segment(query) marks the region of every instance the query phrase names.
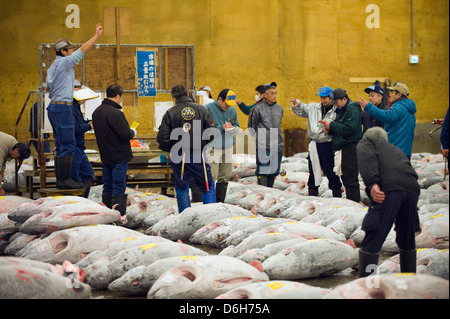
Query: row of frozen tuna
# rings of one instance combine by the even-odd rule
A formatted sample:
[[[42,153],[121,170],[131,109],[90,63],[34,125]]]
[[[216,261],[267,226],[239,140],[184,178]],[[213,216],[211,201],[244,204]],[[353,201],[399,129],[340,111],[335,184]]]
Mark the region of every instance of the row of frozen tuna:
[[[211,280],[215,283],[236,282],[249,283],[238,278],[251,278],[248,274],[240,272],[249,261],[262,269],[267,280],[291,280],[328,275],[357,264],[357,250],[345,242],[346,236],[330,228],[306,222],[300,222],[278,218],[274,219],[253,215],[250,211],[228,204],[213,204],[193,207],[180,214],[167,218],[158,223],[172,222],[170,227],[153,230],[171,239],[147,235],[122,227],[103,225],[73,228],[54,232],[25,246],[17,255],[23,257],[55,264],[67,261],[78,264],[86,273],[86,281],[91,288],[102,289],[107,287],[112,290],[128,291],[125,285],[138,286],[139,280],[131,276],[141,273],[148,275],[143,269],[162,259],[183,256],[183,260],[193,260],[208,254],[189,245],[173,242],[177,237],[193,241],[195,236],[208,232],[210,228],[214,230],[220,228],[208,226],[217,218],[230,221],[265,222],[278,222],[272,226],[264,227],[265,231],[251,233],[236,246],[249,242],[255,243],[263,249],[250,251],[256,246],[246,246],[238,257],[230,256],[230,248],[225,249],[213,259],[217,265],[226,265],[226,269],[235,272],[219,278],[214,277],[214,273],[220,274],[224,271],[216,269],[208,277],[206,269],[215,269],[210,265],[191,271],[184,269],[175,269],[175,274],[170,273],[165,277],[156,272],[156,278],[161,279],[160,285],[169,287],[159,289],[150,287],[162,293],[148,294],[153,298],[176,298],[180,294],[177,280],[167,280],[179,274],[182,288],[195,278],[202,278],[200,282]],[[419,259],[419,265],[428,265],[419,271],[425,273],[429,271],[435,275],[448,278],[448,250],[431,254],[424,259]],[[197,292],[190,291],[180,296],[200,297]],[[167,231],[181,229],[181,233],[171,233]],[[256,281],[263,280],[259,276]],[[254,237],[253,241],[246,240]]]
[[[399,271],[398,255],[386,261],[380,266],[380,276],[370,279],[370,285],[359,279],[333,289],[325,289],[296,282],[294,278],[330,274],[357,264],[357,250],[348,244],[329,239],[313,239],[300,241],[261,263],[257,261],[246,262],[233,256],[211,255],[190,245],[144,234],[120,227],[109,225],[98,225],[54,232],[46,239],[32,244],[33,248],[23,254],[26,258],[0,257],[0,283],[2,287],[0,298],[91,298],[91,289],[107,289],[134,295],[145,295],[149,298],[312,298],[448,298],[448,252],[431,249],[419,250],[418,255],[418,275],[397,277],[391,274]],[[435,274],[446,268],[447,272],[439,277]]]
[[[78,198],[51,198],[32,201],[8,196],[0,199],[3,212],[1,222],[7,217],[7,226],[12,217],[18,224],[2,235],[6,244],[5,252],[26,258],[58,265],[70,261],[85,271],[86,281],[91,288],[129,291],[120,283],[131,277],[134,287],[139,281],[131,274],[149,274],[143,270],[159,260],[182,256],[183,264],[192,261],[205,267],[194,270],[174,268],[175,273],[161,274],[154,270],[156,281],[142,290],[153,298],[200,297],[198,292],[189,291],[184,296],[179,290],[189,282],[201,278],[197,284],[213,281],[213,287],[218,285],[231,289],[228,283],[250,284],[244,280],[248,274],[239,272],[240,269],[260,269],[256,281],[261,281],[273,287],[289,287],[285,281],[328,275],[357,264],[357,251],[352,243],[362,239],[363,233],[358,229],[366,211],[363,205],[341,199],[310,197],[278,190],[264,188],[250,183],[230,183],[227,196],[227,204],[195,205],[181,214],[177,214],[174,200],[164,196],[130,190],[127,214],[132,222],[127,228],[108,225],[77,227],[81,225],[108,224],[119,219],[115,210],[97,211],[100,195],[98,189],[93,190],[90,204],[94,208],[82,209],[88,201]],[[438,204],[431,201],[428,192],[440,193],[446,186],[438,183],[438,190],[428,191],[434,184],[421,195],[421,211],[422,234],[417,237],[418,247],[428,247],[426,256],[418,258],[418,272],[436,275],[448,279],[448,192],[445,203]],[[190,245],[174,242],[178,240],[225,248],[218,256],[206,256],[205,252]],[[215,277],[206,273],[216,265],[229,265],[226,270],[234,270],[234,274]],[[387,238],[391,245],[386,251],[396,251],[395,240]],[[26,216],[34,205],[45,209]],[[12,277],[21,280],[25,273],[32,273],[27,269]],[[129,229],[143,226],[147,229],[145,234]],[[389,269],[394,270],[396,262],[392,261]],[[151,214],[154,221],[144,223]],[[21,206],[29,206],[18,215]],[[214,273],[223,274],[219,267]],[[33,274],[22,281],[32,280]],[[215,298],[214,293],[205,298]],[[155,285],[158,278],[163,281]],[[68,213],[74,207],[79,208]]]

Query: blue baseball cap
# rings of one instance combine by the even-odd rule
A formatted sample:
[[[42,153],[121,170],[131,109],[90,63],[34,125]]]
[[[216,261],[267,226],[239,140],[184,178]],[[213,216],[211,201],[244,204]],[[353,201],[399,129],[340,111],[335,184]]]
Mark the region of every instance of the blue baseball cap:
[[[332,97],[332,90],[333,92],[332,88],[328,87],[321,87],[320,89],[319,87],[318,93],[315,95],[318,95],[322,97]]]
[[[368,94],[373,91],[374,92],[378,93],[384,96],[385,95],[385,91],[378,85],[373,85],[368,87],[364,90],[367,94]]]

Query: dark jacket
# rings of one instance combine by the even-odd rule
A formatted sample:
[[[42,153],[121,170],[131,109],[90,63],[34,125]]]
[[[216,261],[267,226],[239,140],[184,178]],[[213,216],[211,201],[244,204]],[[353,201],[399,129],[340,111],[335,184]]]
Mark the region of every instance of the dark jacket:
[[[333,150],[336,151],[342,150],[344,147],[352,144],[356,144],[360,141],[362,137],[361,122],[361,108],[358,102],[351,102],[349,98],[346,106],[341,109],[336,109],[337,116],[335,120],[330,123],[330,127],[329,134],[332,135],[332,140]]]
[[[361,119],[363,127],[363,134],[368,129],[375,126],[379,127],[384,128],[384,123],[363,110],[361,113]],[[383,100],[378,106],[374,106],[381,110],[386,110],[388,109],[386,103],[383,98]]]
[[[100,152],[100,156],[103,164],[107,164],[109,165],[122,163],[130,161],[133,157],[131,149],[130,140],[134,137],[134,133],[131,129],[122,111],[119,109],[123,108],[118,104],[111,100],[106,98],[98,108],[93,112],[92,119],[98,147]]]
[[[262,149],[271,150],[271,143],[277,143],[278,150],[282,150],[284,145],[283,134],[281,128],[281,124],[284,112],[284,109],[277,103],[270,104],[265,98],[262,102],[256,104],[256,106],[251,109],[248,120],[248,128],[254,129],[251,135],[255,136],[257,149]],[[272,140],[271,129],[277,129],[277,140],[273,139]],[[260,138],[262,133],[258,133],[259,129],[265,129],[265,138]]]
[[[418,176],[412,167],[409,159],[400,149],[382,138],[365,137],[357,144],[357,152],[358,166],[360,173],[367,188],[374,184],[378,184],[381,190],[386,193],[397,190],[405,191],[419,196],[420,192],[420,187],[417,181]],[[366,190],[369,196],[371,191]]]
[[[181,142],[178,146],[200,153],[208,143],[212,140],[213,136],[208,135],[204,136],[203,132],[209,128],[213,128],[217,130],[214,125],[214,122],[209,111],[203,106],[199,104],[193,103],[191,99],[187,96],[183,96],[176,101],[176,104],[165,113],[162,119],[157,136],[157,140],[160,149],[169,153],[174,145]],[[220,132],[218,131],[219,136],[220,138]],[[171,134],[173,135],[171,140]]]
[[[449,149],[449,109],[448,109],[442,126],[442,130],[441,132],[440,139],[442,147],[442,149]]]
[[[75,130],[75,138],[76,146],[82,148],[83,150],[86,149],[85,144],[85,133],[91,129],[91,127],[89,123],[84,120],[84,117],[80,107],[80,105],[74,98],[73,105],[74,120]]]

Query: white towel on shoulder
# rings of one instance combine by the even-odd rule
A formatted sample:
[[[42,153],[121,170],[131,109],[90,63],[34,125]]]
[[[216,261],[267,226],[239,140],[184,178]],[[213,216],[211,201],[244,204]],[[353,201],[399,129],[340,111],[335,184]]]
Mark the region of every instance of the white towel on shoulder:
[[[336,151],[334,155],[334,166],[333,170],[338,176],[342,176],[341,162],[342,160],[342,151],[340,150],[338,151]]]
[[[319,159],[316,143],[315,141],[311,141],[308,146],[309,156],[312,166],[312,168],[314,176],[314,180],[315,186],[320,186],[322,182],[322,172]]]

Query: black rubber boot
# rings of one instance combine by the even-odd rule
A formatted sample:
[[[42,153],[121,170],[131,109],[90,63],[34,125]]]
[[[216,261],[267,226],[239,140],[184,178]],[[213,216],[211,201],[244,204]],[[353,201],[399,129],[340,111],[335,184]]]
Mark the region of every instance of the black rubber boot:
[[[118,210],[122,216],[126,215],[127,199],[127,194],[124,194],[120,195],[112,195],[112,207],[114,207],[114,205],[118,204],[114,209]]]
[[[202,202],[203,198],[202,199],[202,194],[201,190],[196,187],[191,187],[191,202]]]
[[[259,185],[266,186],[267,188],[268,184],[268,180],[267,176],[263,175],[258,175],[257,177],[257,181]]]
[[[268,183],[268,185],[267,186],[272,188],[274,184],[275,178],[276,177],[267,177]]]
[[[340,198],[342,198],[342,189],[340,188],[338,189],[332,190],[333,197]]]
[[[318,188],[309,188],[308,186],[308,196],[318,196],[319,192]]]
[[[83,192],[81,196],[81,197],[88,198],[89,196],[90,191],[92,183],[90,180],[82,180],[81,182],[84,186]]]
[[[71,175],[72,160],[73,156],[59,156],[54,158],[55,162],[56,187],[58,189],[81,189],[85,186],[81,183],[77,183],[72,180]]]
[[[102,194],[102,203],[106,205],[105,206],[111,209],[112,207],[112,195],[110,194]]]
[[[360,202],[360,191],[358,187],[353,187],[351,188],[347,188],[346,191],[346,198],[350,200],[354,201],[358,203]]]
[[[359,252],[359,277],[366,277],[373,274],[376,274],[378,265],[379,253],[372,253],[364,252],[364,251],[360,249]]]
[[[401,250],[400,248],[400,269],[401,273],[416,273],[416,262],[417,264],[416,258],[417,260],[416,254],[416,250]]]
[[[228,185],[228,182],[218,182],[216,185],[216,202],[219,203],[219,202],[224,203],[225,201],[226,194]]]

